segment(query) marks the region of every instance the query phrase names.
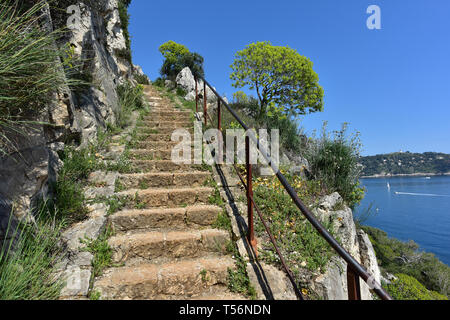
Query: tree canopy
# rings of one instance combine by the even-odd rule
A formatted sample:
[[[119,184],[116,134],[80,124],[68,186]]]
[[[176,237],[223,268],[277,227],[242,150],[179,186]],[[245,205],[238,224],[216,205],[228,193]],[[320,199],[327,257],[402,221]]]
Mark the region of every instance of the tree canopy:
[[[161,75],[173,80],[178,75],[180,71],[186,67],[189,67],[194,76],[204,76],[203,64],[204,60],[200,54],[194,52],[190,52],[186,46],[182,45],[170,40],[159,47],[159,50],[165,59],[165,60],[160,70]]]
[[[244,49],[236,54],[236,58],[231,67],[233,71],[230,78],[235,81],[233,85],[236,88],[241,88],[245,86],[249,86],[251,90],[256,90],[260,104],[260,116],[276,111],[280,111],[286,115],[296,116],[319,111],[323,111],[323,100],[324,92],[322,87],[318,83],[319,79],[317,74],[313,69],[313,63],[307,58],[301,55],[295,50],[288,47],[274,46],[269,42],[258,42],[249,45]]]

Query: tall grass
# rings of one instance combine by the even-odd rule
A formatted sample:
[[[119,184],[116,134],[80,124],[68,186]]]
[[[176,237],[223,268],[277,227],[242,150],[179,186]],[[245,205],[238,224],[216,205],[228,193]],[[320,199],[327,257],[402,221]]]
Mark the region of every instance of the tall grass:
[[[61,257],[61,250],[58,245],[61,227],[50,220],[42,219],[39,217],[35,224],[19,225],[12,233],[16,241],[13,248],[11,240],[4,240],[0,245],[0,300],[49,300],[58,298],[63,285],[62,279],[57,277],[55,273],[55,268]]]
[[[129,119],[132,111],[142,109],[146,107],[144,96],[144,87],[141,85],[134,86],[128,81],[117,87],[117,91],[119,98],[119,110],[116,114],[116,118],[117,124],[120,128],[124,128],[125,126],[129,124]]]
[[[23,134],[40,119],[43,108],[53,99],[53,93],[65,83],[65,75],[59,64],[55,63],[64,52],[55,47],[54,41],[58,32],[49,32],[40,26],[40,20],[42,16],[42,11],[47,4],[43,1],[39,1],[30,8],[24,11],[19,5],[23,2],[16,0],[5,0],[0,5],[0,155],[16,150],[17,146],[12,136]]]

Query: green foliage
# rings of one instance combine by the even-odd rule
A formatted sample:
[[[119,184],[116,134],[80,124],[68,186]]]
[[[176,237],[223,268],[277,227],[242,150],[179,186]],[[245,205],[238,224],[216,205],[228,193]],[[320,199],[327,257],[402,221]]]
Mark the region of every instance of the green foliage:
[[[404,274],[396,274],[397,280],[395,280],[390,284],[386,284],[386,289],[391,296],[396,300],[448,300],[447,297],[436,292],[428,290],[418,281],[414,277]]]
[[[125,207],[127,203],[127,200],[124,198],[117,196],[111,196],[104,202],[108,205],[108,209],[107,214],[110,215],[111,215],[119,211]]]
[[[231,221],[229,217],[226,212],[222,211],[224,212],[219,213],[216,220],[212,225],[212,228],[224,230],[228,231],[231,230]]]
[[[277,114],[258,116],[259,108],[259,104],[257,99],[253,97],[245,95],[243,92],[239,91],[234,95],[233,101],[229,103],[230,106],[246,124],[252,127],[260,129],[264,128],[269,130],[278,129],[280,136],[280,145],[281,149],[288,150],[294,152],[300,152],[303,144],[301,131],[298,127],[298,123],[294,120],[285,116]],[[228,112],[223,112],[222,117],[222,127],[226,129],[238,129],[242,128],[236,121],[234,117]],[[217,125],[217,120],[214,116],[214,125]]]
[[[254,288],[251,283],[246,270],[246,263],[244,259],[240,255],[238,251],[234,245],[234,253],[236,265],[236,270],[228,269],[228,287],[231,292],[239,293],[253,300],[257,298],[256,290]]]
[[[149,78],[145,75],[136,74],[135,73],[134,78],[138,84],[145,85],[150,85],[150,83]]]
[[[203,66],[204,58],[200,54],[196,53],[191,53],[185,46],[170,40],[159,47],[159,50],[165,59],[159,73],[169,79],[174,80],[181,70],[185,68],[185,67],[189,67],[193,75],[197,77],[200,76],[204,77],[204,73]]]
[[[60,237],[61,226],[43,219],[37,219],[36,225],[32,226],[28,225],[19,226],[14,232],[17,237],[17,242],[13,251],[10,245],[12,243],[6,240],[0,244],[0,300],[54,300],[59,297],[63,284],[60,278],[55,277],[55,267],[61,259],[61,250],[58,244]]]
[[[233,99],[234,103],[239,104],[247,104],[249,101],[249,97],[242,91],[236,91],[233,95]]]
[[[81,242],[86,243],[86,247],[84,250],[94,255],[92,262],[93,272],[93,277],[97,277],[102,275],[103,271],[108,267],[112,265],[112,256],[113,252],[111,248],[108,243],[108,239],[113,235],[112,229],[108,226],[103,233],[95,240],[91,239],[86,239]]]
[[[299,264],[306,261],[306,268],[311,271],[325,272],[326,265],[334,253],[329,245],[306,219],[295,205],[276,177],[269,178],[257,178],[254,184],[254,192],[255,200],[261,210],[270,230],[289,266],[295,275],[299,275],[301,268]],[[306,205],[312,205],[321,195],[321,188],[318,182],[303,181],[299,176],[292,176],[285,172],[283,172],[291,185],[293,186]],[[280,263],[279,258],[276,254],[272,244],[266,238],[261,255],[266,261],[276,264]],[[255,230],[261,238],[267,237],[265,229],[260,219],[255,219]],[[330,222],[324,222],[324,226],[332,233]]]
[[[383,271],[393,274],[401,273],[415,278],[429,290],[436,291],[448,296],[450,293],[450,267],[440,261],[431,253],[422,252],[418,250],[419,246],[412,241],[406,243],[393,238],[389,238],[385,232],[381,230],[363,225],[363,230],[368,234],[375,250],[379,265]]]
[[[131,46],[131,41],[129,31],[129,22],[130,16],[128,12],[128,6],[130,5],[131,1],[132,0],[119,0],[118,3],[118,9],[123,31],[126,45],[126,50],[122,51],[117,55],[125,59],[130,62],[131,65],[132,63]]]
[[[221,206],[221,208],[224,204],[222,197],[221,197],[219,189],[218,188],[216,184],[214,187],[214,193],[210,196],[208,200],[209,200],[209,204],[214,205]]]
[[[87,216],[88,212],[85,202],[85,198],[83,188],[90,173],[99,169],[101,166],[94,144],[87,148],[76,150],[71,147],[66,147],[64,151],[60,153],[60,157],[64,164],[59,173],[58,179],[54,186],[56,197],[54,201],[54,206],[50,206],[50,212],[58,214],[58,218],[62,220],[66,225],[83,220]]]
[[[189,53],[189,50],[183,45],[170,40],[159,47],[160,52],[166,60],[168,60],[173,63],[175,63],[179,56]]]
[[[180,97],[185,97],[187,93],[186,92],[186,91],[181,88],[178,87],[176,90],[176,94]]]
[[[153,80],[152,85],[160,88],[164,88],[165,84],[165,83],[164,79],[163,79],[159,77],[154,81]]]
[[[144,96],[144,87],[141,85],[133,86],[130,82],[126,82],[117,87],[117,91],[119,98],[119,110],[116,114],[117,124],[120,128],[123,128],[129,124],[129,119],[133,110],[140,110],[146,107]]]
[[[334,138],[330,137],[326,130],[326,123],[325,121],[322,132],[322,136],[318,139],[310,139],[308,147],[305,155],[310,165],[311,173],[314,179],[321,181],[327,187],[329,192],[338,192],[349,206],[353,209],[364,198],[364,190],[359,183],[360,169],[358,162],[361,145],[359,138],[359,132],[349,138],[346,137],[347,124],[343,124],[342,129],[334,132]]]
[[[45,119],[42,114],[43,110],[53,97],[53,93],[64,85],[66,80],[63,69],[58,66],[59,57],[64,55],[64,50],[57,49],[53,44],[59,32],[49,33],[39,26],[39,12],[46,5],[46,1],[37,1],[25,11],[15,6],[21,2],[6,0],[0,6],[0,154],[16,151],[19,145],[20,136],[25,136],[32,126]]]
[[[362,174],[365,176],[380,174],[405,174],[424,173],[441,174],[450,172],[450,155],[441,153],[427,152],[422,154],[406,152],[399,152],[395,153],[363,157],[359,159],[360,163],[363,165],[363,170]]]
[[[258,117],[268,114],[270,105],[273,109],[276,104],[284,114],[295,116],[323,110],[323,89],[318,83],[318,75],[312,70],[313,64],[308,58],[300,55],[296,50],[286,47],[273,46],[270,42],[257,42],[249,45],[244,49],[236,54],[236,58],[231,67],[234,70],[230,77],[234,82],[233,87],[240,88],[248,85],[251,90],[256,89],[260,104],[258,113]]]

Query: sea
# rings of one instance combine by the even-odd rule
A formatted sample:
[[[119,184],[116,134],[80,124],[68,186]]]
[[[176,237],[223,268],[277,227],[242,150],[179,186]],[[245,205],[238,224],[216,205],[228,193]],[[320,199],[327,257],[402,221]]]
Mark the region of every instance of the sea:
[[[450,266],[450,176],[433,176],[429,177],[401,177],[379,178],[367,178],[361,179],[361,183],[366,189],[366,195],[359,207],[356,208],[354,214],[358,216],[362,215],[371,207],[371,212],[363,224],[381,229],[387,233],[389,237],[393,237],[403,241],[413,240],[419,245],[421,250],[433,253],[443,262]]]

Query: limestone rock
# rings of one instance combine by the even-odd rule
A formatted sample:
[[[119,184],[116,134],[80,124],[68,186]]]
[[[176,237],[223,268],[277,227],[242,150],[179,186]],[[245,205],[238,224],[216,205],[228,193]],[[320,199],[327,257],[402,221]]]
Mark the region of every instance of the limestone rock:
[[[195,79],[190,69],[186,67],[178,74],[176,78],[176,82],[177,86],[184,90],[187,94],[184,99],[191,101],[195,100],[195,86],[196,84]],[[211,89],[207,85],[206,92],[206,97],[208,102],[216,102],[217,98]],[[199,96],[204,97],[204,84],[202,80],[197,81],[197,89]]]
[[[173,81],[169,80],[165,80],[165,87],[170,90],[174,89],[176,88],[176,84]],[[194,95],[194,100],[195,98],[195,93]]]
[[[318,208],[312,211],[322,222],[332,222],[332,227],[334,231],[338,236],[341,244],[373,277],[371,284],[372,288],[375,284],[381,284],[381,277],[379,268],[373,247],[367,235],[361,230],[357,230],[353,219],[353,215],[351,209],[342,204],[342,198],[337,192],[320,199]],[[329,263],[325,274],[320,275],[311,282],[311,285],[318,294],[326,299],[339,300],[348,298],[346,273],[347,267],[345,261],[341,258],[335,255]],[[361,279],[360,283],[361,287],[361,295],[363,300],[372,300],[372,296],[369,285]],[[339,210],[334,209],[339,205]]]

